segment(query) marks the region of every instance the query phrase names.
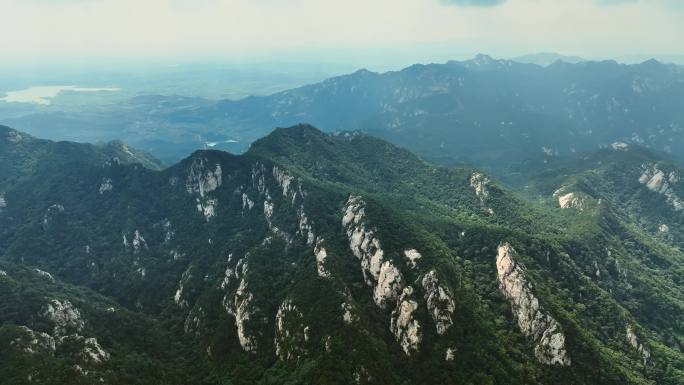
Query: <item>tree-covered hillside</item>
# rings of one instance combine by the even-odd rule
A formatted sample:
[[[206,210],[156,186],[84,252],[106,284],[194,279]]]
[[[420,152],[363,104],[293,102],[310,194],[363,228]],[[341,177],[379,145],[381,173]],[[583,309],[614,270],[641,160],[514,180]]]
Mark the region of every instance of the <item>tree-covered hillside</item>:
[[[91,146],[15,139],[25,134],[6,129],[0,136],[0,159],[12,159],[9,176],[0,180],[0,304],[2,357],[0,374],[16,383],[103,383],[291,384],[681,384],[684,377],[683,331],[684,293],[680,288],[684,255],[676,244],[650,233],[611,200],[587,199],[582,208],[528,202],[474,168],[435,166],[400,148],[358,132],[325,134],[310,126],[301,125],[278,130],[253,144],[246,154],[237,156],[217,151],[199,151],[168,169],[153,170]]]

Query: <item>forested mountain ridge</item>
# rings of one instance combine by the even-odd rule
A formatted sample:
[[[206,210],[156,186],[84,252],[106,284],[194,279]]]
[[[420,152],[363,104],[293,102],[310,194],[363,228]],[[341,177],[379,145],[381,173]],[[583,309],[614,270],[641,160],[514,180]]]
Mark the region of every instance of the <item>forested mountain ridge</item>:
[[[324,134],[310,126],[302,125],[276,131],[253,144],[246,154],[237,156],[217,151],[200,151],[162,172],[93,155],[76,155],[67,163],[54,162],[70,152],[44,151],[45,157],[17,150],[16,133],[0,136],[0,157],[11,153],[20,176],[4,182],[0,224],[0,286],[4,304],[31,303],[28,312],[2,311],[0,342],[13,346],[0,368],[1,376],[21,382],[64,383],[44,376],[56,367],[76,383],[157,384],[162,373],[166,383],[340,383],[409,384],[413,383],[682,384],[682,293],[675,285],[683,252],[656,237],[648,239],[606,202],[597,203],[591,214],[526,202],[474,168],[433,166],[407,151],[358,132]],[[83,362],[87,345],[69,344],[65,334],[79,341],[95,337],[102,352],[100,362]],[[38,341],[29,350],[15,341]],[[22,285],[30,275],[31,289]]]
[[[663,154],[641,147],[620,142],[615,142],[608,148],[593,152],[563,157],[537,157],[503,170],[499,175],[515,189],[534,199],[549,199],[550,204],[576,208],[582,211],[601,200],[610,201],[610,206],[628,221],[637,225],[647,232],[681,248],[684,237],[681,231],[684,219],[684,184],[682,180],[683,171],[678,165]]]
[[[28,134],[0,125],[0,166],[0,192],[4,185],[16,181],[16,179],[34,172],[37,166],[50,163],[62,165],[67,162],[99,162],[110,161],[131,164],[136,163],[154,170],[162,169],[162,164],[152,156],[144,152],[134,149],[119,141],[114,141],[99,145],[80,144],[71,142],[53,142],[36,138]]]
[[[636,65],[624,65],[611,61],[570,63],[558,62],[546,67],[477,55],[473,60],[440,64],[415,65],[396,72],[374,73],[365,70],[270,96],[221,103],[213,110],[199,110],[212,116],[221,113],[229,119],[238,118],[241,127],[262,127],[281,126],[307,121],[327,131],[343,129],[361,129],[412,150],[428,158],[448,162],[461,162],[494,167],[503,160],[516,160],[528,153],[570,154],[575,151],[593,150],[619,140],[653,147],[661,151],[680,152],[683,145],[678,134],[684,128],[684,118],[680,106],[684,98],[684,72],[681,67],[651,61]]]
[[[309,122],[325,132],[360,130],[412,150],[427,159],[449,164],[467,164],[494,169],[502,163],[520,160],[530,153],[568,155],[574,152],[592,151],[617,141],[645,146],[676,156],[684,152],[684,142],[681,134],[684,129],[684,71],[681,67],[650,60],[640,64],[626,65],[611,61],[555,62],[545,67],[479,55],[470,60],[433,64],[416,64],[398,71],[379,73],[363,70],[266,96],[257,96],[236,100],[213,100],[177,96],[141,95],[95,109],[61,112],[39,107],[25,108],[25,112],[5,113],[3,122],[49,137],[72,135],[73,139],[105,140],[119,138],[172,164],[199,148],[213,148],[240,152],[276,127],[286,127],[302,122]]]

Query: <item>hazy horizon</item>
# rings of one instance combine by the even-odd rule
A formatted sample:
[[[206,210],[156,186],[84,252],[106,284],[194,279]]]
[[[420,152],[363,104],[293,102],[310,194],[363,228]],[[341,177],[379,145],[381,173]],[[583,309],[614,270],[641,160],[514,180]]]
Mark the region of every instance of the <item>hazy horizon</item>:
[[[44,68],[50,66],[79,68],[152,64],[159,65],[198,63],[298,63],[323,64],[379,70],[396,69],[415,63],[442,62],[453,59],[466,59],[478,53],[505,58],[541,52],[554,52],[591,59],[614,59],[624,62],[638,62],[652,57],[663,61],[684,63],[684,50],[682,46],[684,5],[674,0],[584,0],[562,3],[552,0],[412,0],[364,2],[359,0],[344,3],[307,0],[205,0],[192,2],[183,0],[151,0],[142,2],[129,0],[5,0],[0,3],[0,14],[5,15],[5,32],[0,38],[0,47],[4,54],[2,67]]]

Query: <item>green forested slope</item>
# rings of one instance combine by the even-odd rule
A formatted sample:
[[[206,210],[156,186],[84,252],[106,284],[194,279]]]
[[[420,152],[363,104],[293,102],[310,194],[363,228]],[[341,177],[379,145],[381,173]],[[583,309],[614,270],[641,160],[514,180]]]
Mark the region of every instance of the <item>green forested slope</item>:
[[[15,378],[41,378],[40,383],[66,383],[45,375],[74,369],[51,325],[36,321],[51,299],[68,299],[86,320],[78,336],[95,337],[109,358],[87,369],[110,383],[167,383],[250,384],[255,383],[488,384],[681,384],[684,358],[681,351],[683,295],[679,287],[683,254],[675,244],[648,233],[610,201],[586,201],[587,210],[561,209],[547,202],[529,203],[474,169],[437,167],[380,140],[356,133],[328,135],[306,125],[279,130],[252,145],[248,154],[237,156],[215,151],[201,151],[164,171],[113,161],[106,156],[82,154],[82,145],[74,145],[73,156],[56,143],[20,144],[0,137],[0,157],[12,153],[16,177],[4,179],[4,206],[0,211],[0,256],[3,290],[3,346],[14,339],[20,325],[56,338],[55,351],[8,350],[1,369]],[[20,278],[37,268],[54,276],[55,281],[28,285]],[[112,314],[95,311],[106,304],[118,310]],[[88,379],[73,375],[66,374],[74,384]]]

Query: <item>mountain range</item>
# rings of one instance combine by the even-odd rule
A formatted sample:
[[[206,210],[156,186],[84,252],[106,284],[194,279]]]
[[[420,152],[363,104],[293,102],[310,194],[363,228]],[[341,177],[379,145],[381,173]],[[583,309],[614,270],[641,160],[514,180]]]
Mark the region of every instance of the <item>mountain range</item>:
[[[0,353],[0,377],[11,384],[256,384],[682,384],[684,376],[684,262],[682,225],[684,186],[679,167],[660,153],[626,142],[612,142],[605,148],[581,153],[566,151],[509,167],[509,179],[502,182],[473,167],[436,165],[394,144],[356,130],[325,133],[307,124],[275,129],[240,155],[204,149],[163,170],[151,156],[118,142],[103,146],[42,140],[7,127],[0,127]],[[465,84],[487,81],[478,75],[494,66],[503,79],[508,71],[538,72],[538,68],[480,58],[476,63],[418,67],[383,75],[363,72],[278,96],[217,103],[208,110],[218,114],[248,103],[258,112],[265,104],[285,115],[256,116],[243,127],[269,124],[270,119],[328,119],[330,131],[374,121],[359,117],[378,108],[368,101],[398,98],[386,111],[396,117],[430,99],[430,109],[451,98],[460,81],[441,72],[463,74]],[[463,149],[470,159],[483,152],[487,136],[499,146],[504,139],[483,127],[449,150]],[[646,97],[662,97],[675,91],[672,85],[658,87],[655,74]],[[379,131],[402,143],[402,124]],[[410,81],[416,93],[395,93],[398,84]],[[661,64],[648,63],[635,67],[618,66],[628,73]],[[413,142],[412,150],[430,149],[429,139]],[[444,92],[435,89],[434,79],[450,79]],[[338,109],[335,100],[357,103],[354,109]],[[303,116],[296,113],[303,104],[314,114]],[[482,84],[468,90],[475,91],[494,92]],[[662,103],[668,119],[678,114]],[[582,67],[550,66],[551,71]],[[680,76],[673,67],[667,76]]]
[[[118,139],[149,152],[169,164],[175,163],[196,149],[211,148],[238,153],[246,151],[251,143],[277,127],[286,127],[306,121],[326,132],[360,130],[411,150],[426,159],[446,164],[469,164],[492,171],[502,163],[519,161],[531,154],[565,155],[606,147],[617,141],[643,146],[676,158],[684,151],[684,144],[681,133],[684,128],[684,69],[652,60],[633,65],[625,65],[612,61],[572,63],[557,61],[545,67],[479,55],[471,60],[411,66],[400,71],[377,73],[365,70],[266,96],[257,96],[236,100],[210,100],[197,97],[141,95],[113,103],[67,111],[45,106],[17,108],[13,103],[0,104],[0,119],[5,123],[43,137],[97,142]]]
[[[516,62],[523,63],[536,64],[542,66],[547,66],[552,64],[558,61],[574,64],[586,61],[588,60],[582,58],[578,56],[572,56],[564,55],[552,52],[538,52],[540,53],[529,54],[515,57],[511,59]]]

